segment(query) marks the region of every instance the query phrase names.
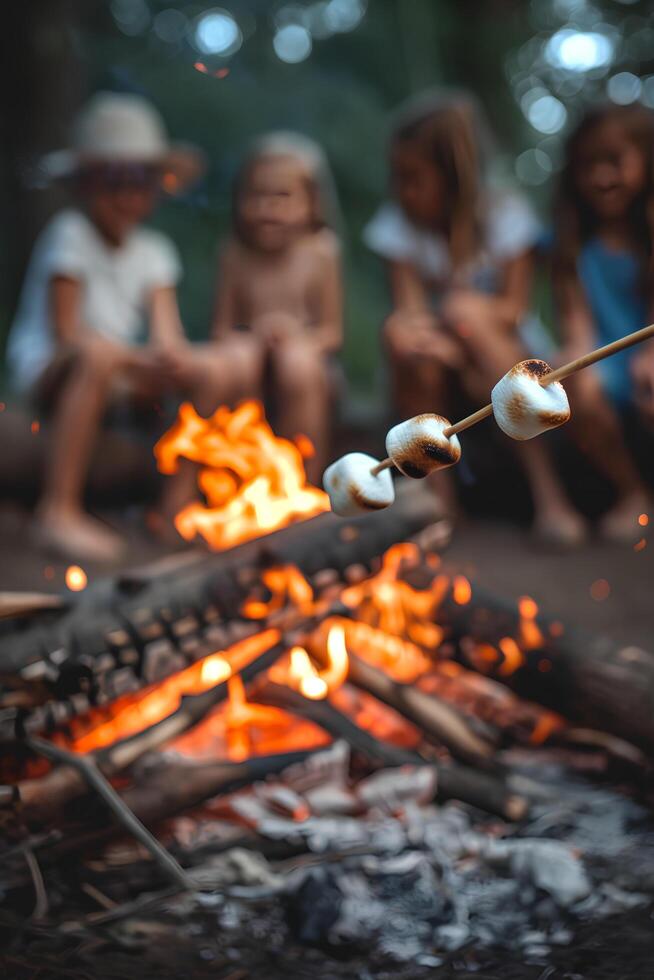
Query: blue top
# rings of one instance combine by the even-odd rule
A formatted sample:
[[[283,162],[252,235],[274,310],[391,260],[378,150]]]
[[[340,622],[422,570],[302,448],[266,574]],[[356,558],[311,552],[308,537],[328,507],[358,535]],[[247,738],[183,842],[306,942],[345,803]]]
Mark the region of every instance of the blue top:
[[[595,323],[598,346],[607,344],[645,326],[647,322],[647,303],[641,289],[640,281],[641,269],[636,257],[632,252],[612,250],[598,239],[594,237],[583,246],[577,262],[578,273]],[[632,348],[612,356],[597,364],[595,369],[599,372],[606,393],[618,406],[627,406],[631,400],[633,389],[629,368],[630,360],[639,348]]]

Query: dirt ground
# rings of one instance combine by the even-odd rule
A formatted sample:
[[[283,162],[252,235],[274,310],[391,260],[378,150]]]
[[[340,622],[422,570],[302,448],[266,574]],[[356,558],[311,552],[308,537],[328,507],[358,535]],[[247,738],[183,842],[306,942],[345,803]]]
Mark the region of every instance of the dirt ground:
[[[639,550],[594,542],[583,549],[565,554],[546,552],[535,547],[524,530],[514,525],[487,521],[469,521],[458,526],[444,558],[446,562],[486,588],[508,599],[527,594],[535,599],[545,612],[593,632],[605,632],[621,643],[651,648],[654,644],[654,611],[652,593],[654,582],[654,543],[648,542]],[[64,577],[67,564],[42,553],[30,541],[28,515],[12,506],[7,505],[0,509],[0,590],[31,590],[57,592],[65,589]],[[119,522],[130,544],[124,567],[143,564],[166,553],[166,549],[143,531],[143,510],[137,509]],[[593,586],[599,579],[608,581],[608,595],[602,599],[592,598]],[[85,570],[91,580],[109,570],[86,564]]]

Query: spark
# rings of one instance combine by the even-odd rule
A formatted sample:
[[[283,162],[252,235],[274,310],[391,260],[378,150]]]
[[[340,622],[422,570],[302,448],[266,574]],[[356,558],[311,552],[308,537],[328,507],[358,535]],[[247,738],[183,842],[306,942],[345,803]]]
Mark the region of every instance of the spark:
[[[65,575],[65,583],[69,590],[75,592],[82,591],[88,585],[88,579],[84,570],[80,566],[72,565],[67,568]]]
[[[590,594],[593,599],[598,602],[606,600],[610,594],[610,587],[609,582],[605,579],[598,579],[591,584],[590,589]]]

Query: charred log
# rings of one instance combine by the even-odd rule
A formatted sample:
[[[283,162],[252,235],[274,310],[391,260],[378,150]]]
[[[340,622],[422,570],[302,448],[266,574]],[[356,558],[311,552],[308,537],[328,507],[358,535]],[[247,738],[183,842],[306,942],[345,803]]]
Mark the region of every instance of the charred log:
[[[654,748],[654,653],[632,646],[621,645],[604,636],[594,636],[540,613],[534,620],[543,640],[523,651],[520,664],[510,664],[502,653],[500,640],[505,637],[516,637],[519,644],[522,625],[517,604],[501,600],[474,586],[471,601],[463,605],[457,604],[450,595],[439,608],[438,621],[455,645],[455,657],[467,667],[476,669],[506,685],[519,696],[551,708],[578,725],[611,733],[637,745],[650,754]],[[476,651],[479,644],[489,644],[497,649],[497,659],[478,659]]]
[[[70,610],[39,614],[27,623],[7,622],[0,636],[0,708],[15,710],[47,704],[34,727],[40,730],[55,727],[95,703],[102,703],[161,679],[259,629],[239,618],[239,611],[260,569],[273,564],[296,564],[308,578],[330,568],[342,576],[353,563],[370,568],[391,544],[420,532],[436,519],[434,497],[420,485],[405,485],[392,510],[345,522],[327,513],[219,554],[196,551],[165,560],[161,565],[96,583],[74,598]]]
[[[257,686],[257,701],[279,707],[315,722],[335,737],[343,739],[375,765],[395,766],[402,765],[431,765],[437,769],[437,797],[441,800],[455,799],[472,805],[508,820],[518,820],[524,818],[528,809],[528,803],[524,798],[509,790],[499,777],[455,764],[449,765],[431,762],[418,753],[383,742],[360,728],[331,704],[328,700],[309,700],[291,689],[267,682]]]

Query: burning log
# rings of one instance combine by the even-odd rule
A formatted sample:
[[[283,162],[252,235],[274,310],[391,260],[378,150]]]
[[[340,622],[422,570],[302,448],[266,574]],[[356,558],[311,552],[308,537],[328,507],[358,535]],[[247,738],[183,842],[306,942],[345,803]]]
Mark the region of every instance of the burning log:
[[[308,577],[330,568],[342,575],[353,564],[369,566],[393,543],[424,530],[435,518],[434,497],[426,490],[415,485],[404,488],[392,513],[343,522],[327,512],[216,555],[202,553],[165,563],[159,575],[155,570],[102,581],[75,596],[69,611],[44,614],[22,629],[6,630],[1,634],[0,709],[44,705],[33,725],[34,730],[49,729],[86,709],[83,703],[101,703],[167,676],[259,628],[244,624],[238,612],[259,569],[271,565],[295,565]]]
[[[414,685],[396,681],[386,673],[359,658],[350,649],[348,677],[349,682],[391,707],[414,724],[429,738],[449,749],[454,757],[473,765],[489,768],[494,752],[494,746],[475,733],[460,712],[443,700],[422,691]],[[322,650],[319,644],[311,646],[312,653],[320,658]]]
[[[633,646],[621,646],[604,636],[593,636],[531,609],[528,618],[521,614],[519,605],[503,601],[474,586],[469,601],[462,604],[455,600],[452,591],[439,608],[438,621],[456,644],[456,656],[467,668],[471,667],[506,685],[518,695],[552,709],[581,726],[607,732],[633,743],[651,754],[654,749],[654,654]]]
[[[256,697],[259,702],[276,706],[311,720],[337,738],[343,739],[375,765],[395,766],[402,765],[430,765],[437,769],[437,797],[442,800],[453,799],[470,804],[507,820],[519,820],[526,816],[528,804],[524,798],[506,788],[499,778],[464,766],[430,763],[420,754],[381,741],[354,723],[327,700],[310,700],[290,688],[267,681],[256,687]]]
[[[114,743],[87,756],[103,777],[112,777],[125,770],[145,754],[177,737],[201,721],[209,711],[227,697],[228,687],[226,682],[222,682],[199,694],[183,696],[177,710],[137,734]],[[13,797],[6,802],[13,807],[18,806],[22,820],[31,828],[37,827],[59,816],[64,806],[87,792],[88,786],[83,771],[68,765],[59,765],[42,777],[24,780],[13,787]],[[259,672],[266,669],[279,657],[284,647],[275,642],[280,637],[272,635],[267,648],[242,668],[241,675],[244,680],[250,680]]]

